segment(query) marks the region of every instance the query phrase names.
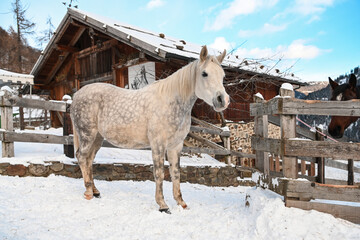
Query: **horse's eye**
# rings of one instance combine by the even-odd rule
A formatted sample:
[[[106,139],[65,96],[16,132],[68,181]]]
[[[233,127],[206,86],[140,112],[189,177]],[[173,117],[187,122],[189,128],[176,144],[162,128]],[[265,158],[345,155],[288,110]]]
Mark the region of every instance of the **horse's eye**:
[[[203,70],[202,75],[203,77],[207,77],[209,75],[204,71]]]

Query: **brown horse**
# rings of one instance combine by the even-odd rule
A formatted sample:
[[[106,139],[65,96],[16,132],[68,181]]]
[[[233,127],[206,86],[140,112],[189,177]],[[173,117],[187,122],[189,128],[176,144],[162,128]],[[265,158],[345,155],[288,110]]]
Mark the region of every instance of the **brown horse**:
[[[360,86],[356,86],[357,80],[355,75],[351,74],[348,82],[340,85],[334,81],[329,77],[329,82],[332,89],[332,95],[330,100],[335,101],[345,101],[355,99],[360,99]],[[346,128],[350,126],[350,124],[356,121],[360,117],[346,116],[332,116],[331,121],[328,127],[329,134],[335,138],[341,138],[343,135]]]

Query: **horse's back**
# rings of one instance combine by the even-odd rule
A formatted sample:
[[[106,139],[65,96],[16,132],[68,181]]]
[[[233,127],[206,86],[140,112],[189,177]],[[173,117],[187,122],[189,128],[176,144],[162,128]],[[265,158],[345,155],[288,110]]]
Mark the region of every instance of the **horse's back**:
[[[144,91],[123,89],[109,84],[98,83],[85,86],[76,93],[73,99],[71,114],[76,131],[96,132],[100,133],[103,137],[113,144],[120,147],[140,148],[149,146],[147,135],[148,118],[145,117],[149,103],[148,94]]]

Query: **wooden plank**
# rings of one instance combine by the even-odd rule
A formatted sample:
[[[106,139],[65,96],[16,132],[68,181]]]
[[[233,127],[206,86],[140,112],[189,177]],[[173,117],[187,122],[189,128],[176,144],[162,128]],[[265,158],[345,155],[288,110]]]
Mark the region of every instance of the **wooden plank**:
[[[269,155],[269,168],[270,172],[274,171],[275,170],[274,167],[274,158],[272,154],[270,157]]]
[[[225,137],[230,137],[230,131],[224,131],[217,129],[211,129],[206,127],[192,126],[190,127],[190,131],[204,133],[206,133],[214,135],[219,135]]]
[[[251,139],[251,145],[253,150],[260,151],[265,151],[276,154],[277,155],[282,155],[283,153],[283,143],[285,142],[280,139],[266,138],[265,138],[257,136],[252,136]]]
[[[12,132],[13,130],[13,108],[8,106],[2,106],[1,109],[1,128],[6,130],[7,131]],[[14,141],[8,140],[4,141],[2,141],[2,157],[14,157]],[[5,92],[4,96],[1,99],[3,103],[7,98],[8,98],[10,94],[9,92]]]
[[[190,137],[200,142],[201,143],[213,148],[217,149],[226,150],[225,148],[213,142],[212,142],[209,140],[196,135],[190,132],[188,135]]]
[[[360,116],[360,100],[340,101],[330,101],[308,100],[303,100],[292,98],[294,99],[284,99],[282,109],[282,114],[305,115],[321,115],[342,116]]]
[[[326,213],[328,213],[338,218],[341,218],[352,222],[358,224],[360,224],[360,207],[349,206],[333,204],[314,202],[300,201],[287,199],[285,205],[288,207],[294,207],[299,208],[305,210],[314,210]]]
[[[259,115],[254,117],[254,132],[255,136],[266,138],[268,137],[268,116],[266,115]],[[265,174],[268,175],[270,174],[269,161],[269,153],[266,151],[256,150],[255,155],[256,153],[255,163],[255,167]],[[254,95],[254,102],[261,103],[265,102],[266,101],[262,98],[256,95]]]
[[[193,123],[204,126],[204,127],[216,130],[223,131],[220,127],[217,126],[207,122],[199,119],[192,116],[191,115],[191,119],[192,123]]]
[[[275,170],[276,172],[280,172],[280,159],[278,155],[276,155],[275,160]]]
[[[184,146],[182,150],[182,152],[193,153],[203,153],[215,155],[229,155],[230,153],[230,151],[222,149],[204,148],[200,148],[186,147]]]
[[[283,98],[273,98],[272,100],[266,101],[262,103],[251,103],[250,106],[250,116],[270,115],[274,115],[282,113],[280,111],[283,101]]]
[[[320,141],[295,140],[294,140],[284,140],[284,155],[289,156],[320,157],[324,157],[338,159],[350,159],[359,160],[360,144],[358,143],[351,143]]]
[[[289,180],[287,184],[286,197],[294,198],[307,199],[322,199],[342,201],[360,202],[360,186],[354,186],[344,185],[346,186],[324,184],[307,182],[305,181]]]
[[[280,131],[281,139],[285,140],[291,138],[295,138],[296,136],[296,116],[292,115],[280,115]],[[283,161],[283,172],[285,177],[290,178],[296,179],[298,176],[298,167],[297,160],[296,156],[291,157],[285,153],[281,156]],[[283,97],[294,97],[294,91],[281,88],[280,89],[280,95]],[[283,98],[286,99],[288,98]]]
[[[306,174],[306,162],[303,160],[301,160],[301,168],[300,166],[301,170],[301,174],[304,175]]]
[[[73,137],[71,136],[59,136],[48,134],[43,134],[27,133],[7,132],[1,132],[0,136],[0,140],[3,141],[7,142],[11,141],[12,142],[37,142],[41,143],[58,144],[64,144],[69,145],[73,144]]]
[[[250,104],[250,116],[263,115],[274,115],[278,114],[297,115],[299,114],[304,115],[315,115],[348,116],[360,116],[360,100],[340,101],[330,101],[308,100],[303,100],[292,98],[274,98],[264,103],[254,103]]]
[[[67,108],[67,103],[60,101],[47,101],[36,99],[32,99],[22,98],[17,96],[13,96],[8,99],[10,100],[4,100],[1,105],[2,106],[16,106],[25,108],[29,108],[42,109],[52,111],[66,112]]]

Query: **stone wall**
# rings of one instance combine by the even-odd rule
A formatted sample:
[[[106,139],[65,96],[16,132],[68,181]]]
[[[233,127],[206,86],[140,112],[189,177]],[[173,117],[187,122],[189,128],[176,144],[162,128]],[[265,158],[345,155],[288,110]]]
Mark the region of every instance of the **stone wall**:
[[[181,182],[186,182],[200,184],[210,186],[220,186],[224,187],[231,186],[254,186],[255,184],[251,179],[253,170],[237,166],[237,167],[228,166],[226,167],[208,167],[210,166],[200,167],[188,166],[181,168]],[[27,176],[35,176],[46,177],[52,174],[65,176],[75,178],[81,178],[82,176],[79,166],[75,164],[65,164],[58,162],[48,162],[45,164],[30,164],[27,166],[17,164],[13,165],[9,163],[0,163],[0,174],[2,175],[26,177]],[[106,180],[110,181],[115,180],[130,180],[139,181],[154,180],[153,173],[153,165],[121,164],[94,164],[93,166],[95,179]],[[167,165],[165,168],[165,180],[170,181],[169,169]]]

